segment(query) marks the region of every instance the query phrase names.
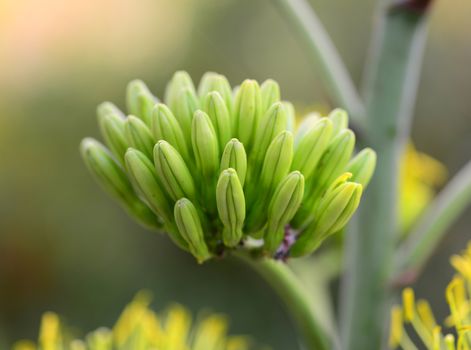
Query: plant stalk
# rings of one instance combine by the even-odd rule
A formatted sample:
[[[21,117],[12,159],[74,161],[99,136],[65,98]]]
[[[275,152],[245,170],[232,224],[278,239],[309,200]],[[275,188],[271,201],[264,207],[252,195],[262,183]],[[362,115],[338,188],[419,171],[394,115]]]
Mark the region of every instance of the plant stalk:
[[[310,5],[307,0],[274,0],[275,3],[290,22],[304,43],[315,64],[319,66],[322,78],[327,86],[328,91],[338,105],[348,110],[352,120],[360,129],[363,125],[365,112],[363,103],[344,63],[325,29]]]
[[[283,301],[300,332],[305,344],[306,349],[325,350],[331,349],[325,329],[323,329],[316,317],[312,303],[309,295],[299,280],[285,263],[271,259],[261,258],[255,258],[243,253],[235,253],[237,257],[247,264],[263,277],[268,284],[272,287]]]
[[[467,162],[469,163],[459,171],[429,206],[406,239],[400,246],[396,254],[395,264],[396,268],[396,281],[405,280],[409,283],[419,274],[422,268],[433,253],[449,227],[455,220],[471,203],[471,162]]]
[[[355,221],[347,235],[346,254],[346,272],[342,283],[341,300],[341,331],[343,348],[354,350],[377,350],[383,347],[387,304],[389,296],[388,286],[392,270],[394,245],[396,240],[397,224],[396,211],[398,186],[397,181],[400,157],[408,137],[409,127],[419,76],[426,33],[425,26],[425,14],[410,13],[406,10],[393,11],[384,3],[375,33],[368,69],[367,79],[365,83],[367,116],[365,129],[366,133],[365,143],[377,151],[378,157],[376,172],[366,192]]]

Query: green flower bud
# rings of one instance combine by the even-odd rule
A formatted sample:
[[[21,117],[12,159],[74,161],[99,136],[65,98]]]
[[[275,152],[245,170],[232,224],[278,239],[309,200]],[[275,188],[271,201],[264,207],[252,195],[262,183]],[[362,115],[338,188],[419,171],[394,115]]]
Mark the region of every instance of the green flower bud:
[[[126,168],[134,186],[139,194],[141,195],[153,211],[166,222],[171,222],[173,218],[173,204],[166,195],[158,180],[153,163],[141,152],[133,148],[129,148],[125,155]]]
[[[333,135],[337,135],[340,131],[348,128],[348,115],[346,111],[338,108],[339,109],[335,109],[329,114],[328,118],[332,121],[333,127]]]
[[[174,215],[176,224],[181,235],[186,241],[190,251],[195,257],[200,264],[211,257],[206,244],[200,219],[197,210],[191,201],[185,198],[182,198],[176,202],[174,209]]]
[[[212,72],[208,72],[203,75],[198,88],[198,94],[200,98],[202,103],[203,103],[206,98],[207,94],[211,92],[218,92],[222,98],[227,108],[229,113],[231,113],[233,101],[232,100],[232,91],[229,83],[225,76]],[[205,111],[209,114],[207,110]]]
[[[199,101],[196,94],[193,90],[188,88],[183,88],[180,92],[176,97],[175,102],[176,104],[174,108],[170,108],[175,112],[175,117],[176,117],[181,127],[186,140],[191,140],[191,134],[192,122],[194,114],[200,107]]]
[[[293,138],[291,132],[284,131],[275,138],[267,150],[261,173],[259,186],[251,185],[247,191],[246,200],[250,208],[246,223],[246,229],[254,238],[258,238],[262,234],[261,229],[264,225],[266,221],[266,217],[267,213],[266,204],[270,199],[272,192],[280,182],[288,173],[290,168],[293,155]]]
[[[224,226],[222,234],[224,244],[227,246],[232,247],[236,246],[240,241],[242,237],[242,229],[245,218],[245,199],[243,190],[237,173],[234,169],[230,168],[222,172],[219,178],[216,189],[216,199],[219,216]]]
[[[316,112],[312,112],[312,113],[307,114],[302,120],[297,129],[297,131],[295,135],[295,144],[296,146],[299,142],[308,131],[318,122],[323,119],[320,114]]]
[[[102,187],[124,207],[129,214],[146,227],[155,228],[159,228],[157,217],[152,212],[135,194],[131,184],[122,168],[117,164],[108,151],[102,144],[95,140],[90,138],[86,138],[82,142],[80,146],[81,155],[88,168]]]
[[[97,109],[101,132],[114,157],[102,146],[94,141],[84,141],[83,154],[88,166],[108,191],[118,198],[131,214],[149,225],[163,228],[180,247],[193,253],[200,262],[227,249],[254,249],[254,255],[276,252],[274,258],[286,257],[297,233],[299,240],[293,254],[302,254],[313,249],[326,237],[345,225],[357,205],[362,186],[366,186],[371,177],[375,164],[375,154],[370,148],[363,151],[350,161],[355,139],[348,127],[348,116],[343,110],[335,110],[327,117],[309,113],[298,129],[293,104],[280,100],[280,88],[276,82],[268,79],[260,87],[255,80],[247,80],[232,90],[226,78],[218,73],[205,73],[201,79],[197,93],[188,73],[181,71],[174,74],[165,91],[165,105],[159,103],[142,81],[133,81],[128,85],[126,101],[129,109],[135,116],[126,117],[112,103],[103,103]],[[339,177],[346,169],[354,173]],[[294,141],[293,133],[296,128],[297,132]],[[257,243],[250,238],[260,238]]]
[[[148,157],[152,160],[153,148],[155,143],[153,135],[149,129],[143,121],[133,116],[129,116],[124,124],[124,130],[127,141],[130,146],[141,151]]]
[[[246,175],[247,167],[247,158],[245,150],[243,145],[238,139],[232,138],[226,145],[223,152],[221,159],[220,168],[220,172],[226,169],[233,168],[237,172],[240,182],[243,187]]]
[[[204,73],[200,80],[197,91],[198,92],[198,96],[202,99],[211,91],[215,91],[213,88],[213,83],[218,79],[219,73],[209,71]]]
[[[337,177],[329,186],[329,187],[324,195],[324,196],[329,193],[336,189],[341,185],[346,183],[349,179],[350,181],[352,177],[352,173],[348,172],[344,172],[344,173]]]
[[[208,93],[205,98],[203,104],[203,108],[208,115],[213,125],[216,132],[218,139],[219,147],[222,151],[223,148],[231,138],[231,121],[230,114],[226,105],[221,95],[218,92],[214,91]]]
[[[287,125],[286,130],[289,131],[293,133],[296,127],[296,114],[295,109],[292,103],[286,101],[282,101],[287,113]]]
[[[206,113],[200,110],[195,112],[193,121],[192,134],[192,144],[197,166],[201,172],[204,178],[209,179],[214,176],[219,167],[219,151],[217,137],[211,121]]]
[[[312,176],[308,183],[306,190],[305,201],[296,215],[293,221],[293,226],[299,228],[304,226],[314,219],[313,212],[321,196],[334,179],[342,173],[346,166],[352,154],[355,142],[355,137],[352,131],[347,129],[340,132],[331,142],[318,163],[316,171]]]
[[[97,114],[98,118],[107,114],[113,114],[118,116],[122,118],[123,120],[126,116],[125,115],[117,106],[110,102],[104,102],[100,104],[99,104],[97,108]]]
[[[235,99],[240,89],[240,85],[237,85],[233,87],[232,92],[232,96],[235,103]]]
[[[280,245],[284,237],[284,228],[294,216],[302,202],[304,191],[304,176],[298,171],[294,171],[289,174],[278,186],[270,202],[268,210],[268,219],[267,230],[265,236],[265,249],[273,253]]]
[[[152,131],[156,140],[165,140],[177,150],[186,162],[190,162],[190,155],[187,143],[185,139],[181,128],[177,120],[169,108],[163,104],[157,104],[153,111],[152,126]]]
[[[273,104],[280,101],[280,88],[277,82],[271,79],[267,79],[267,80],[263,82],[261,86],[262,106],[262,113],[263,113],[269,109]]]
[[[267,111],[261,120],[260,127],[257,129],[255,137],[255,146],[252,152],[251,158],[254,170],[261,166],[268,148],[275,137],[285,130],[287,125],[287,113],[285,108],[282,103],[278,102],[272,105]]]
[[[312,174],[313,174],[322,155],[327,148],[331,139],[332,131],[332,124],[330,120],[326,118],[322,118],[309,129],[301,138],[296,146],[293,160],[292,169],[301,171],[307,180]]]
[[[187,243],[181,236],[174,223],[173,204],[166,195],[162,186],[157,177],[153,163],[140,151],[130,148],[126,153],[125,157],[126,167],[130,178],[136,190],[151,209],[161,218],[164,223],[166,231],[174,242],[183,249],[187,249]]]
[[[183,159],[176,149],[167,142],[163,140],[157,142],[154,148],[154,162],[157,174],[168,195],[175,201],[181,198],[186,197],[191,199],[195,199],[195,186],[191,175]]]
[[[291,133],[287,131],[283,131],[272,141],[266,153],[260,177],[262,186],[265,189],[270,190],[277,186],[280,181],[287,175],[290,169],[293,156],[293,138]]]
[[[373,175],[376,164],[376,152],[370,148],[366,148],[361,151],[353,158],[351,159],[346,168],[346,171],[353,174],[352,178],[352,182],[355,182],[361,184],[365,190]]]
[[[172,78],[166,87],[164,97],[165,104],[173,111],[176,112],[177,99],[183,89],[188,89],[195,92],[195,88],[192,80],[188,73],[184,71],[177,71],[172,77]]]
[[[322,191],[328,186],[330,182],[342,173],[350,158],[354,148],[355,142],[355,134],[350,130],[343,130],[334,138],[322,157],[319,164],[318,171],[315,175],[316,177],[316,186],[322,187]]]
[[[124,130],[125,119],[123,114],[113,104],[106,102],[98,106],[97,112],[98,116],[98,121],[101,133],[108,147],[109,147],[116,159],[123,163],[124,158],[124,154],[128,146]]]
[[[253,80],[245,80],[238,91],[235,99],[234,116],[234,132],[237,137],[245,146],[246,150],[250,150],[251,148],[256,129],[258,126],[261,113],[262,104],[260,88],[257,82]]]
[[[152,110],[155,104],[158,103],[158,99],[153,95],[143,81],[139,80],[133,80],[128,84],[126,98],[126,105],[129,113],[138,117],[149,127],[151,123]]]
[[[306,230],[300,234],[300,236],[296,242],[291,248],[290,253],[291,256],[300,256],[308,254],[314,251],[326,237],[333,233],[337,232],[344,227],[356,210],[360,202],[362,191],[362,185],[350,182],[346,182],[335,187],[325,195],[315,213],[316,220],[308,226]]]

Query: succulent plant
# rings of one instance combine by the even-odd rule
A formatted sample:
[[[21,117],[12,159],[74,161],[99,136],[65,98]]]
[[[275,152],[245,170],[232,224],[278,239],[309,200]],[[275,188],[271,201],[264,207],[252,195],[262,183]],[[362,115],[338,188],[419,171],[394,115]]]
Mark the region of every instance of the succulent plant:
[[[314,251],[325,238],[343,228],[358,207],[363,188],[367,185],[374,171],[376,156],[373,150],[365,149],[352,158],[356,136],[348,127],[348,115],[338,108],[325,117],[311,116],[303,121],[295,131],[296,119],[293,104],[280,100],[280,88],[274,80],[268,80],[259,85],[255,80],[246,80],[233,90],[225,77],[215,73],[205,73],[197,90],[187,72],[180,71],[175,73],[166,88],[163,102],[153,95],[142,81],[136,80],[128,84],[126,101],[128,117],[110,102],[103,103],[97,108],[99,124],[106,146],[89,137],[82,141],[81,152],[85,163],[105,189],[120,202],[127,212],[145,226],[167,233],[178,246],[194,255],[199,263],[230,250],[249,249],[258,254],[280,258],[305,255]]]

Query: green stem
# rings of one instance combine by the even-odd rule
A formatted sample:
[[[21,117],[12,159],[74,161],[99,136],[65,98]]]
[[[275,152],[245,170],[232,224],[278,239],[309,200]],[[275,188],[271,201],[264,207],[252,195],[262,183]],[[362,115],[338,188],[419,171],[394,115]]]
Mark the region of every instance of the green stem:
[[[335,103],[347,110],[351,116],[353,121],[361,128],[364,120],[364,107],[357,90],[342,60],[330,38],[309,3],[305,0],[274,0],[275,4],[279,6],[283,13],[292,24],[303,41],[309,53],[320,69],[322,78],[326,84],[330,94],[335,99]]]
[[[429,206],[405,241],[400,246],[397,252],[395,261],[397,277],[405,276],[409,282],[411,278],[415,278],[435,250],[437,246],[449,227],[471,202],[471,161],[466,166],[462,168]]]
[[[324,330],[319,323],[315,316],[314,308],[310,298],[304,287],[285,263],[271,259],[261,258],[254,258],[242,253],[237,253],[236,256],[246,263],[264,278],[269,285],[274,289],[283,301],[296,324],[304,340],[305,345],[307,349],[324,350],[330,349],[329,342]]]
[[[393,252],[396,231],[397,179],[400,155],[407,140],[415,92],[417,87],[425,38],[426,36],[424,15],[412,14],[404,10],[391,12],[384,2],[381,15],[378,19],[378,27],[374,29],[375,36],[366,84],[366,104],[367,108],[366,141],[378,154],[378,161],[375,175],[366,192],[355,222],[347,236],[346,249],[346,273],[342,286],[341,313],[342,341],[344,349],[361,350],[377,350],[383,346],[387,304],[389,295],[388,284],[392,270]]]

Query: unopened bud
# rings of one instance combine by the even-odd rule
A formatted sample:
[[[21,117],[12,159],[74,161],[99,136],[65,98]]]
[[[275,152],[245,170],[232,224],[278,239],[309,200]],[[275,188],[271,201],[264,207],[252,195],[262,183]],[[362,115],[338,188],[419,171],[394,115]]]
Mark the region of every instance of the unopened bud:
[[[292,247],[290,251],[290,256],[300,256],[308,254],[314,251],[326,237],[333,233],[337,232],[344,227],[356,210],[359,204],[362,192],[362,186],[359,184],[348,182],[337,185],[323,197],[317,209],[313,215],[315,219],[300,235],[297,241]]]
[[[255,143],[256,147],[253,148],[251,157],[252,157],[254,168],[259,168],[262,164],[267,150],[274,138],[286,129],[287,121],[287,113],[285,108],[282,103],[277,102],[268,109],[261,120],[260,126],[257,130],[255,136]]]
[[[102,187],[124,207],[128,213],[146,227],[159,228],[158,222],[156,217],[152,212],[135,194],[131,184],[122,168],[117,164],[108,151],[102,144],[95,140],[90,138],[86,138],[81,143],[80,148],[82,157],[88,168]]]
[[[176,111],[176,107],[177,101],[178,96],[183,89],[187,89],[191,90],[195,93],[195,88],[192,79],[186,71],[176,71],[169,82],[166,87],[164,97],[165,104],[174,112]]]
[[[222,150],[223,148],[231,138],[231,122],[230,113],[225,102],[219,92],[214,91],[208,93],[204,99],[203,108],[208,115],[213,125],[216,132],[220,149]]]
[[[353,158],[350,161],[347,165],[346,170],[347,171],[353,174],[351,181],[361,184],[365,189],[370,181],[374,172],[376,164],[376,152],[370,148],[366,148],[361,151]]]
[[[266,221],[267,212],[266,203],[270,201],[271,196],[276,187],[288,173],[290,168],[293,154],[293,138],[291,132],[285,131],[277,136],[272,142],[267,150],[260,177],[259,187],[252,183],[246,197],[247,203],[249,207],[248,216],[246,222],[246,229],[253,237],[258,238],[262,234],[261,229],[264,225]]]
[[[294,171],[287,175],[283,181],[277,187],[269,205],[268,212],[268,223],[264,241],[265,239],[265,247],[268,251],[273,252],[279,247],[284,237],[284,228],[294,216],[302,201],[304,193],[304,176],[298,171]]]
[[[332,124],[330,120],[326,118],[323,118],[317,122],[303,135],[295,149],[292,167],[293,170],[300,170],[307,180],[314,172],[322,155],[327,148],[330,142],[332,133]]]
[[[169,199],[166,195],[158,180],[153,163],[140,151],[131,148],[127,150],[125,157],[126,168],[134,186],[139,194],[141,195],[153,211],[166,222],[171,222],[173,218],[173,206]]]
[[[107,114],[114,114],[122,118],[123,120],[125,117],[125,115],[117,106],[110,102],[104,102],[100,104],[99,104],[97,108],[97,114],[99,118]]]
[[[262,113],[263,113],[269,109],[273,104],[280,101],[280,88],[277,82],[271,79],[268,79],[263,82],[261,86],[262,106]]]
[[[293,138],[291,133],[287,131],[283,131],[272,141],[268,149],[264,160],[260,178],[262,185],[265,190],[273,189],[288,173],[291,166],[293,155]]]
[[[187,243],[190,251],[195,257],[200,264],[211,257],[204,239],[204,235],[200,219],[197,210],[191,201],[185,198],[182,198],[176,202],[174,209],[174,215],[177,226],[180,233]]]
[[[311,177],[306,188],[305,200],[295,217],[293,221],[293,226],[297,228],[304,227],[315,218],[312,214],[319,202],[322,195],[333,181],[343,172],[348,162],[353,151],[355,141],[355,137],[352,131],[348,130],[343,130],[333,139],[318,163],[316,170]]]
[[[317,123],[321,120],[323,119],[319,113],[315,112],[312,112],[303,117],[301,122],[297,128],[295,136],[295,145],[297,145],[307,132]]]
[[[244,223],[246,210],[244,193],[236,171],[230,167],[222,172],[219,178],[216,189],[216,197],[219,216],[224,226],[223,233],[223,241],[226,246],[233,247],[239,243],[242,237],[242,228]]]
[[[210,119],[207,114],[200,110],[195,112],[192,129],[192,144],[197,166],[201,172],[204,178],[210,179],[215,174],[219,167],[219,148],[216,134]]]
[[[162,140],[158,141],[154,149],[154,162],[157,174],[168,195],[175,201],[181,198],[186,197],[191,199],[195,198],[195,187],[193,179],[183,159],[176,149],[171,146],[168,142]]]
[[[247,169],[247,158],[245,150],[243,145],[238,139],[232,138],[226,145],[223,152],[221,159],[220,167],[220,171],[222,171],[229,168],[233,168],[237,173],[240,182],[243,187],[245,181]]]
[[[334,138],[329,146],[324,153],[319,163],[318,172],[316,172],[316,180],[320,187],[324,189],[329,186],[330,182],[342,173],[350,158],[354,148],[355,140],[355,134],[350,130],[343,130]]]
[[[125,135],[124,129],[125,117],[114,105],[108,102],[100,104],[97,110],[99,127],[106,144],[110,149],[116,159],[123,163],[124,157],[128,144]]]
[[[150,127],[151,123],[152,110],[155,104],[158,103],[158,99],[153,95],[143,81],[139,80],[133,80],[128,84],[126,98],[126,103],[129,114],[135,115],[141,119],[146,125]]]
[[[293,133],[296,128],[296,113],[293,104],[287,101],[281,101],[284,106],[287,112],[287,126],[286,130],[289,131]]]
[[[191,132],[193,116],[195,112],[199,109],[200,105],[199,101],[193,89],[187,88],[183,88],[180,92],[175,99],[175,107],[171,108],[174,112],[177,119],[181,127],[186,140],[189,140],[191,137]]]
[[[186,162],[189,162],[190,158],[189,149],[181,128],[175,116],[167,106],[163,104],[157,104],[153,111],[152,126],[152,131],[154,136],[157,141],[161,140],[165,140],[179,152]]]
[[[260,88],[257,82],[253,80],[245,80],[238,91],[236,96],[234,110],[234,119],[235,125],[234,130],[237,137],[244,145],[247,150],[251,149],[256,128],[258,127],[261,113],[261,104],[262,104]]]
[[[232,107],[233,103],[232,98],[232,91],[229,83],[225,76],[212,72],[206,72],[203,76],[198,87],[198,94],[202,102],[206,99],[207,94],[211,92],[218,92],[222,98],[230,114],[232,111]]]
[[[151,159],[154,145],[154,138],[150,130],[143,121],[136,117],[132,116],[128,116],[125,122],[124,127],[125,134],[128,144],[132,147],[139,150]]]
[[[333,135],[337,135],[340,131],[345,129],[348,128],[348,115],[346,111],[342,109],[337,108],[332,111],[331,112],[328,117],[332,122],[333,126]]]

